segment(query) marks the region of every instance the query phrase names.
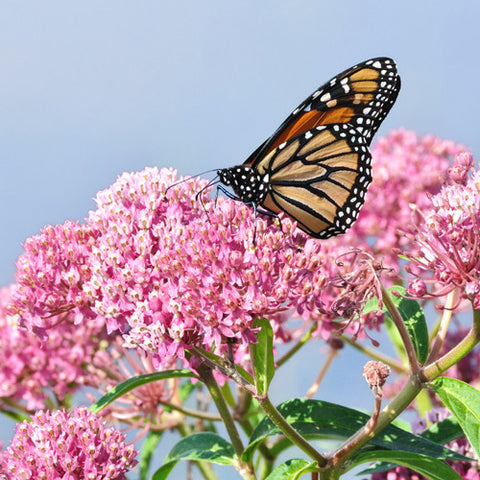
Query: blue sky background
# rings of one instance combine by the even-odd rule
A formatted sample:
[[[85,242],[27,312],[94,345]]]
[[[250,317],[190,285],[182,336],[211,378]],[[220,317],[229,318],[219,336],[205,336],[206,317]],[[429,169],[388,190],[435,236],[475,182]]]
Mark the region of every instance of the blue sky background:
[[[28,1],[1,0],[0,7],[0,220],[0,286],[13,282],[15,260],[21,252],[21,243],[47,224],[63,223],[66,219],[81,220],[93,209],[96,192],[109,186],[123,171],[138,171],[147,166],[174,166],[184,175],[241,163],[283,120],[314,89],[340,71],[367,58],[382,55],[392,56],[397,62],[403,85],[398,101],[381,128],[379,136],[398,126],[414,130],[421,134],[430,133],[468,145],[478,160],[480,145],[478,113],[480,109],[479,86],[480,4],[474,0],[461,2],[408,0],[400,2],[368,1],[218,1],[178,0],[174,2],[147,0],[137,2],[118,0],[67,2],[58,0]],[[364,358],[347,352],[323,387],[322,398],[371,409],[371,399],[361,377]],[[297,363],[273,387],[276,402],[294,395],[302,395],[313,378]],[[0,423],[0,441],[11,438],[11,422]],[[314,345],[308,362],[321,362],[321,346]],[[169,445],[163,445],[160,456],[164,457]],[[352,387],[358,385],[359,393],[352,396]]]

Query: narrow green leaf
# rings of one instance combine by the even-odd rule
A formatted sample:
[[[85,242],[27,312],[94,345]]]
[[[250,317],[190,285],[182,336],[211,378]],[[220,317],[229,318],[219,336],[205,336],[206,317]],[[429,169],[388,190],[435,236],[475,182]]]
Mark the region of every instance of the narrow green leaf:
[[[315,462],[309,462],[305,460],[301,459],[292,459],[283,463],[277,467],[267,476],[265,480],[296,480],[300,478],[303,474],[310,472],[318,471],[318,469]]]
[[[295,399],[286,401],[277,408],[285,419],[302,435],[334,440],[348,438],[366,424],[370,417],[362,412],[328,402],[308,399]],[[454,460],[466,460],[464,457],[418,435],[414,435],[394,425],[389,425],[378,435],[370,441],[368,445],[393,450],[416,452],[438,458],[448,458]],[[281,434],[280,430],[266,417],[260,423],[251,435],[248,445],[244,453],[244,460],[250,459],[259,443],[269,436]]]
[[[222,394],[226,402],[230,407],[234,407],[236,403],[236,401],[232,392],[231,387],[231,382],[225,382],[221,387]]]
[[[427,359],[429,348],[429,340],[428,329],[424,313],[418,301],[391,294],[391,298],[399,311],[405,323],[408,332],[411,338],[416,352],[416,356],[422,365]],[[402,288],[397,286],[389,289],[390,294],[393,289],[400,293],[400,295],[405,295],[406,291]]]
[[[17,423],[21,423],[26,420],[26,421],[30,422],[31,421],[31,417],[32,416],[21,413],[6,409],[5,409],[0,412],[4,415]]]
[[[255,376],[256,387],[259,394],[266,394],[271,381],[274,375],[273,336],[273,330],[268,320],[264,318],[260,319],[256,319],[254,325],[256,327],[260,327],[260,330],[257,335],[257,344],[250,344],[250,348]]]
[[[458,474],[448,465],[442,461],[431,456],[411,452],[399,451],[380,451],[376,450],[362,453],[356,456],[351,464],[349,464],[349,469],[362,464],[375,461],[387,462],[402,465],[415,471],[431,480],[462,480],[462,477]]]
[[[170,370],[168,371],[164,371],[141,375],[130,379],[121,383],[110,390],[107,394],[100,398],[97,402],[90,406],[89,410],[94,413],[98,413],[109,404],[121,396],[142,385],[153,382],[170,378],[189,377],[195,377],[194,373],[189,370]]]
[[[264,410],[260,406],[257,399],[250,397],[247,399],[248,407],[246,415],[252,428],[256,428],[257,425],[261,422],[265,415]]]
[[[394,286],[388,289],[389,295],[397,309],[401,315],[414,346],[418,360],[423,364],[427,360],[429,345],[428,329],[424,313],[420,305],[417,301],[402,297],[406,294],[406,290],[400,286]],[[387,331],[399,353],[404,355],[403,349],[403,345],[393,324],[386,322]],[[363,312],[365,314],[378,310],[378,299],[375,298],[368,301]],[[382,311],[386,313],[388,319],[391,321],[390,315],[384,305]],[[398,295],[392,293],[396,291]]]
[[[148,473],[152,458],[156,448],[157,447],[163,433],[163,432],[150,431],[143,443],[141,448],[139,465],[140,473],[140,480],[146,480],[148,477]]]
[[[440,398],[444,405],[450,410],[457,420],[475,451],[478,457],[480,454],[480,392],[469,384],[456,379],[444,377],[438,377],[429,384],[429,385]]]

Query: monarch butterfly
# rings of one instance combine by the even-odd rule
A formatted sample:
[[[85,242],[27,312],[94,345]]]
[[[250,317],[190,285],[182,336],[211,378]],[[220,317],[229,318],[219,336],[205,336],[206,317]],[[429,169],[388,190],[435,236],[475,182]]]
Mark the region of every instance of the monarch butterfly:
[[[339,74],[314,92],[292,112],[271,137],[259,146],[242,165],[216,170],[220,183],[233,190],[234,195],[220,185],[219,189],[231,198],[253,206],[256,219],[257,211],[274,217],[283,212],[296,221],[298,226],[311,236],[324,239],[343,233],[352,226],[365,200],[365,196],[372,179],[369,146],[373,136],[393,105],[400,89],[400,78],[397,73],[395,62],[388,57],[371,59],[350,68]]]

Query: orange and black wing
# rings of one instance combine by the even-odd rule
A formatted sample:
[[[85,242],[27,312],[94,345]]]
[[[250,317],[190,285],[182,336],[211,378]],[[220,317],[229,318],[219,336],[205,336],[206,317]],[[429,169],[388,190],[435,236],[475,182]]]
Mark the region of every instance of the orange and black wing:
[[[367,189],[372,179],[371,172],[371,159],[366,140],[352,124],[340,123],[316,127],[292,138],[277,147],[259,162],[256,167],[259,174],[268,176],[270,189],[261,203],[262,207],[276,214],[284,212],[296,221],[299,227],[312,236],[319,238],[326,238],[343,233],[352,226],[364,202]]]
[[[396,64],[391,58],[380,57],[365,61],[342,72],[318,89],[296,108],[281,125],[274,134],[252,153],[245,163],[255,167],[266,155],[284,142],[311,129],[322,125],[347,123],[357,129],[369,145],[375,133],[396,100],[400,87],[400,78],[397,73]]]

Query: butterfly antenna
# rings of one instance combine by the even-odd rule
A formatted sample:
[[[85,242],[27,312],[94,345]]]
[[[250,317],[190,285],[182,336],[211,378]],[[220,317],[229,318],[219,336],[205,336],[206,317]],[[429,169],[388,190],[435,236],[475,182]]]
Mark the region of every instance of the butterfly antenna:
[[[207,215],[208,218],[208,212],[202,199],[201,196],[204,191],[216,184],[219,183],[218,176],[219,175],[217,175],[210,181],[199,191],[196,193],[195,197],[195,201],[198,201],[199,199],[203,209]]]
[[[211,180],[200,190],[195,194],[195,201],[198,201],[199,198],[203,192],[212,186],[218,183],[219,183],[218,176],[216,176]]]
[[[196,175],[191,175],[181,179],[168,186],[165,190],[164,194],[166,195],[171,188],[190,180],[204,175],[212,172],[216,172],[218,170],[216,169],[211,169],[200,173]],[[205,188],[200,191],[202,191],[208,187],[205,187]]]

